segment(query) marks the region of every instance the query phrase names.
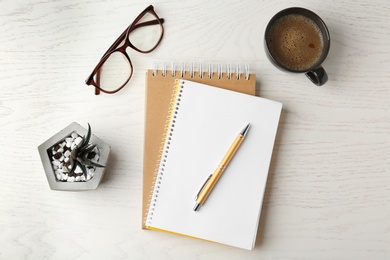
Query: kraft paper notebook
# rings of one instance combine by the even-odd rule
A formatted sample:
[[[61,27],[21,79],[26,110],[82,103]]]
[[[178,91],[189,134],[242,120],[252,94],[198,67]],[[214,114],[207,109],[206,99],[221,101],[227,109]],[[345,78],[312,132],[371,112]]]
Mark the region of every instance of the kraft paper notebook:
[[[165,138],[161,148],[161,156],[156,169],[156,178],[145,224],[148,229],[166,231],[246,249],[252,249],[255,243],[267,177],[282,106],[279,102],[210,86],[186,80],[178,80],[173,89],[171,108],[167,118]],[[210,195],[207,201],[198,211],[194,211],[195,197],[208,176],[213,172],[237,135],[249,122],[252,126],[244,141]]]
[[[243,73],[231,73],[231,76],[226,72],[222,73],[220,68],[214,72],[209,68],[206,72],[196,71],[193,69],[187,70],[181,69],[177,71],[173,70],[163,71],[165,70],[148,70],[146,77],[146,97],[145,126],[143,184],[142,227],[145,230],[145,223],[144,221],[146,217],[153,185],[154,174],[156,169],[156,163],[159,157],[162,137],[164,133],[164,127],[166,123],[166,118],[170,103],[172,92],[172,88],[176,78],[188,79],[193,81],[248,94],[255,95],[256,87],[256,74],[250,74],[248,69]]]

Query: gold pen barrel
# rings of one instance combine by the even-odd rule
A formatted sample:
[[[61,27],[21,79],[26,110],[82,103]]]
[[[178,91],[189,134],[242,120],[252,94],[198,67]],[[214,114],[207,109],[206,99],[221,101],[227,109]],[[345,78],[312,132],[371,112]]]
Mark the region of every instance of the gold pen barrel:
[[[240,146],[244,138],[242,135],[239,135],[234,141],[225,155],[222,160],[220,164],[216,170],[214,172],[203,188],[201,193],[199,196],[200,204],[203,204],[204,202],[211,192],[229,163]]]
[[[221,162],[217,168],[211,176],[207,179],[205,183],[202,187],[196,198],[196,204],[194,208],[196,212],[202,204],[203,205],[206,200],[216,184],[229,163],[234,156],[243,141],[245,137],[245,135],[249,127],[249,123],[244,133],[240,133],[236,138],[224,156]]]
[[[222,171],[225,170],[226,166],[230,163],[231,160],[234,156],[236,152],[240,146],[244,138],[244,136],[240,134],[240,135],[236,137],[236,138],[223,158],[219,166],[220,167],[222,167]]]

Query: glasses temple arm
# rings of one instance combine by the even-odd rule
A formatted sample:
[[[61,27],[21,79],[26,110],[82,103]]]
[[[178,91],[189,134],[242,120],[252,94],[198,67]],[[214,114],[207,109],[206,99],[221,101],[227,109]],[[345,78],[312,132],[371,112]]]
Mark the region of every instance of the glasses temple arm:
[[[130,31],[132,31],[138,28],[145,26],[160,24],[164,23],[165,20],[163,18],[159,18],[159,20],[154,20],[150,21],[137,24],[133,27],[131,28],[132,30]]]

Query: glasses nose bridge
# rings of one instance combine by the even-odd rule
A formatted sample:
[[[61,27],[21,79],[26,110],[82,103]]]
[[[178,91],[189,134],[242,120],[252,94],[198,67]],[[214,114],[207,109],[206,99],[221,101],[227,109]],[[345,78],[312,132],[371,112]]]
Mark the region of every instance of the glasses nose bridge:
[[[131,47],[131,44],[128,38],[129,37],[125,37],[124,42],[121,46],[116,49],[116,51],[119,51],[126,55],[127,55],[126,50],[129,47]]]

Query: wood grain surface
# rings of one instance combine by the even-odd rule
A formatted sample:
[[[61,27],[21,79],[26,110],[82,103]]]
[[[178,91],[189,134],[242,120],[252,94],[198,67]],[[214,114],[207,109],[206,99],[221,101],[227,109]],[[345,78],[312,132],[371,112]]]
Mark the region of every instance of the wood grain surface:
[[[168,0],[153,2],[156,12],[166,20],[164,38],[160,46],[151,54],[143,54],[127,49],[135,69],[130,84],[117,94],[95,96],[92,87],[86,86],[84,81],[107,48],[148,4],[143,1],[98,1],[2,0],[0,4],[0,166],[1,179],[0,198],[0,259],[390,259],[390,3],[386,1],[343,0],[315,1],[189,1]],[[163,62],[250,64],[251,72],[257,74],[257,95],[283,102],[283,112],[277,136],[255,250],[247,251],[208,242],[158,232],[141,230],[142,175],[145,89],[145,72]],[[263,34],[268,21],[277,12],[290,6],[302,6],[315,12],[327,23],[331,36],[331,50],[323,65],[329,76],[329,82],[323,87],[313,86],[304,75],[282,73],[267,60],[263,46]],[[74,121],[86,126],[89,121],[95,134],[112,146],[112,155],[103,181],[97,190],[86,192],[58,192],[50,190],[40,161],[37,146]]]

